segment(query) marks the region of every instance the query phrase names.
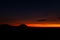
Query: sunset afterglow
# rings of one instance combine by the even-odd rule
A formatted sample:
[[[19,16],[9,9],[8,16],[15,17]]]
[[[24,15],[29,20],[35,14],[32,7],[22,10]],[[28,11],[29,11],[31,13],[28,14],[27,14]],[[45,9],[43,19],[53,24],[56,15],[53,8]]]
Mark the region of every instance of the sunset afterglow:
[[[60,24],[26,24],[27,26],[34,27],[60,27]]]
[[[36,27],[60,27],[60,2],[56,0],[51,0],[53,1],[49,0],[45,1],[46,0],[42,0],[36,1],[38,0],[34,1],[36,0],[32,1],[34,0],[30,1],[32,0],[18,0],[20,1],[16,0],[9,0],[7,1],[3,0],[5,1],[0,1],[0,25],[3,24],[7,24],[11,26],[20,26],[22,24],[26,24],[27,26]]]

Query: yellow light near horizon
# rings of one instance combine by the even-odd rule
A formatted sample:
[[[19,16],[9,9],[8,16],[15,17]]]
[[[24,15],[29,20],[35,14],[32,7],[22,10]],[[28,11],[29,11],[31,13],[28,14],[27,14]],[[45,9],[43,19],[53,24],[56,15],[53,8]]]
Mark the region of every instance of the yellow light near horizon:
[[[60,24],[26,24],[27,26],[34,27],[60,27]]]

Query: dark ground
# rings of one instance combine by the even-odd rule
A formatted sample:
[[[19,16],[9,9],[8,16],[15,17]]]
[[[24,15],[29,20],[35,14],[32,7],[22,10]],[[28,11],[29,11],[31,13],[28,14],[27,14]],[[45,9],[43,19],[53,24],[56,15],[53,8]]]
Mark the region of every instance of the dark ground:
[[[35,32],[60,32],[60,28],[47,28],[39,27],[41,28],[34,27],[36,28],[32,27],[29,27],[24,24],[20,24],[22,25],[15,27],[17,26],[11,26],[7,24],[4,24],[0,25],[0,31],[3,31],[1,32],[5,31],[10,32],[8,31],[18,32],[22,32],[20,31],[26,32],[24,31],[29,32],[29,31],[32,32],[32,31]]]
[[[28,34],[29,37],[32,33],[35,37],[38,37],[39,36],[41,39],[44,39],[44,38],[49,40],[54,40],[54,39],[57,39],[57,37],[59,37],[60,36],[60,28],[33,28],[33,27],[28,27],[25,24],[22,24],[19,26],[18,27],[10,26],[6,24],[0,25],[0,34],[1,32],[9,32],[11,34],[11,33],[16,35],[16,33],[18,33],[17,35],[23,35],[23,36],[26,35],[26,32]],[[38,36],[35,35],[38,35]],[[14,33],[13,32],[14,32]],[[18,33],[19,32],[19,33]],[[4,33],[5,34],[5,33]],[[32,37],[32,36],[31,36]]]

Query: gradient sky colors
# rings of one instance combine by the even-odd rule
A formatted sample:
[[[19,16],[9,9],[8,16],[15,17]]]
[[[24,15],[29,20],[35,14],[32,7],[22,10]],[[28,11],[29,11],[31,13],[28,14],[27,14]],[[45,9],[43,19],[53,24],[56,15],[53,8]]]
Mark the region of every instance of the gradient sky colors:
[[[56,0],[38,0],[40,1],[36,0],[1,0],[0,3],[0,24],[8,24],[13,25],[26,24],[47,24],[45,23],[54,24],[58,24],[59,26],[60,22],[60,17],[59,19],[60,15],[60,1]],[[44,19],[47,21],[39,21],[39,22],[36,20],[42,20],[40,19]]]

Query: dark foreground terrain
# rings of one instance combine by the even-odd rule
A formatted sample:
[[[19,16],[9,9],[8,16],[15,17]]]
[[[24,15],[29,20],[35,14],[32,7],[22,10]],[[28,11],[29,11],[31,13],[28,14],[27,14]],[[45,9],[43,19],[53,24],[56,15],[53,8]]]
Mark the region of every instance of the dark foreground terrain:
[[[20,24],[22,25],[15,27],[17,26],[11,26],[7,24],[3,24],[1,25],[0,26],[0,32],[60,32],[60,28],[41,28],[43,27],[38,28],[36,27],[37,28],[31,27],[29,27],[24,24]]]
[[[1,32],[10,32],[10,35],[11,33],[16,35],[20,35],[21,36],[21,35],[27,35],[25,33],[27,33],[29,37],[31,35],[31,37],[33,36],[31,34],[33,34],[35,37],[38,37],[39,35],[40,39],[43,39],[46,38],[46,39],[51,40],[52,39],[54,40],[54,39],[57,39],[58,36],[60,36],[60,28],[42,28],[40,27],[40,28],[37,28],[37,27],[36,28],[33,28],[33,27],[28,27],[25,24],[22,24],[21,25],[17,27],[16,26],[14,27],[14,26],[10,26],[6,24],[0,25],[0,34]],[[15,32],[15,33],[12,33],[12,32]],[[5,33],[2,33],[5,34]],[[38,36],[35,35],[38,35]],[[18,32],[20,32],[18,33]],[[9,34],[7,33],[7,34]],[[17,34],[16,33],[17,33]]]

